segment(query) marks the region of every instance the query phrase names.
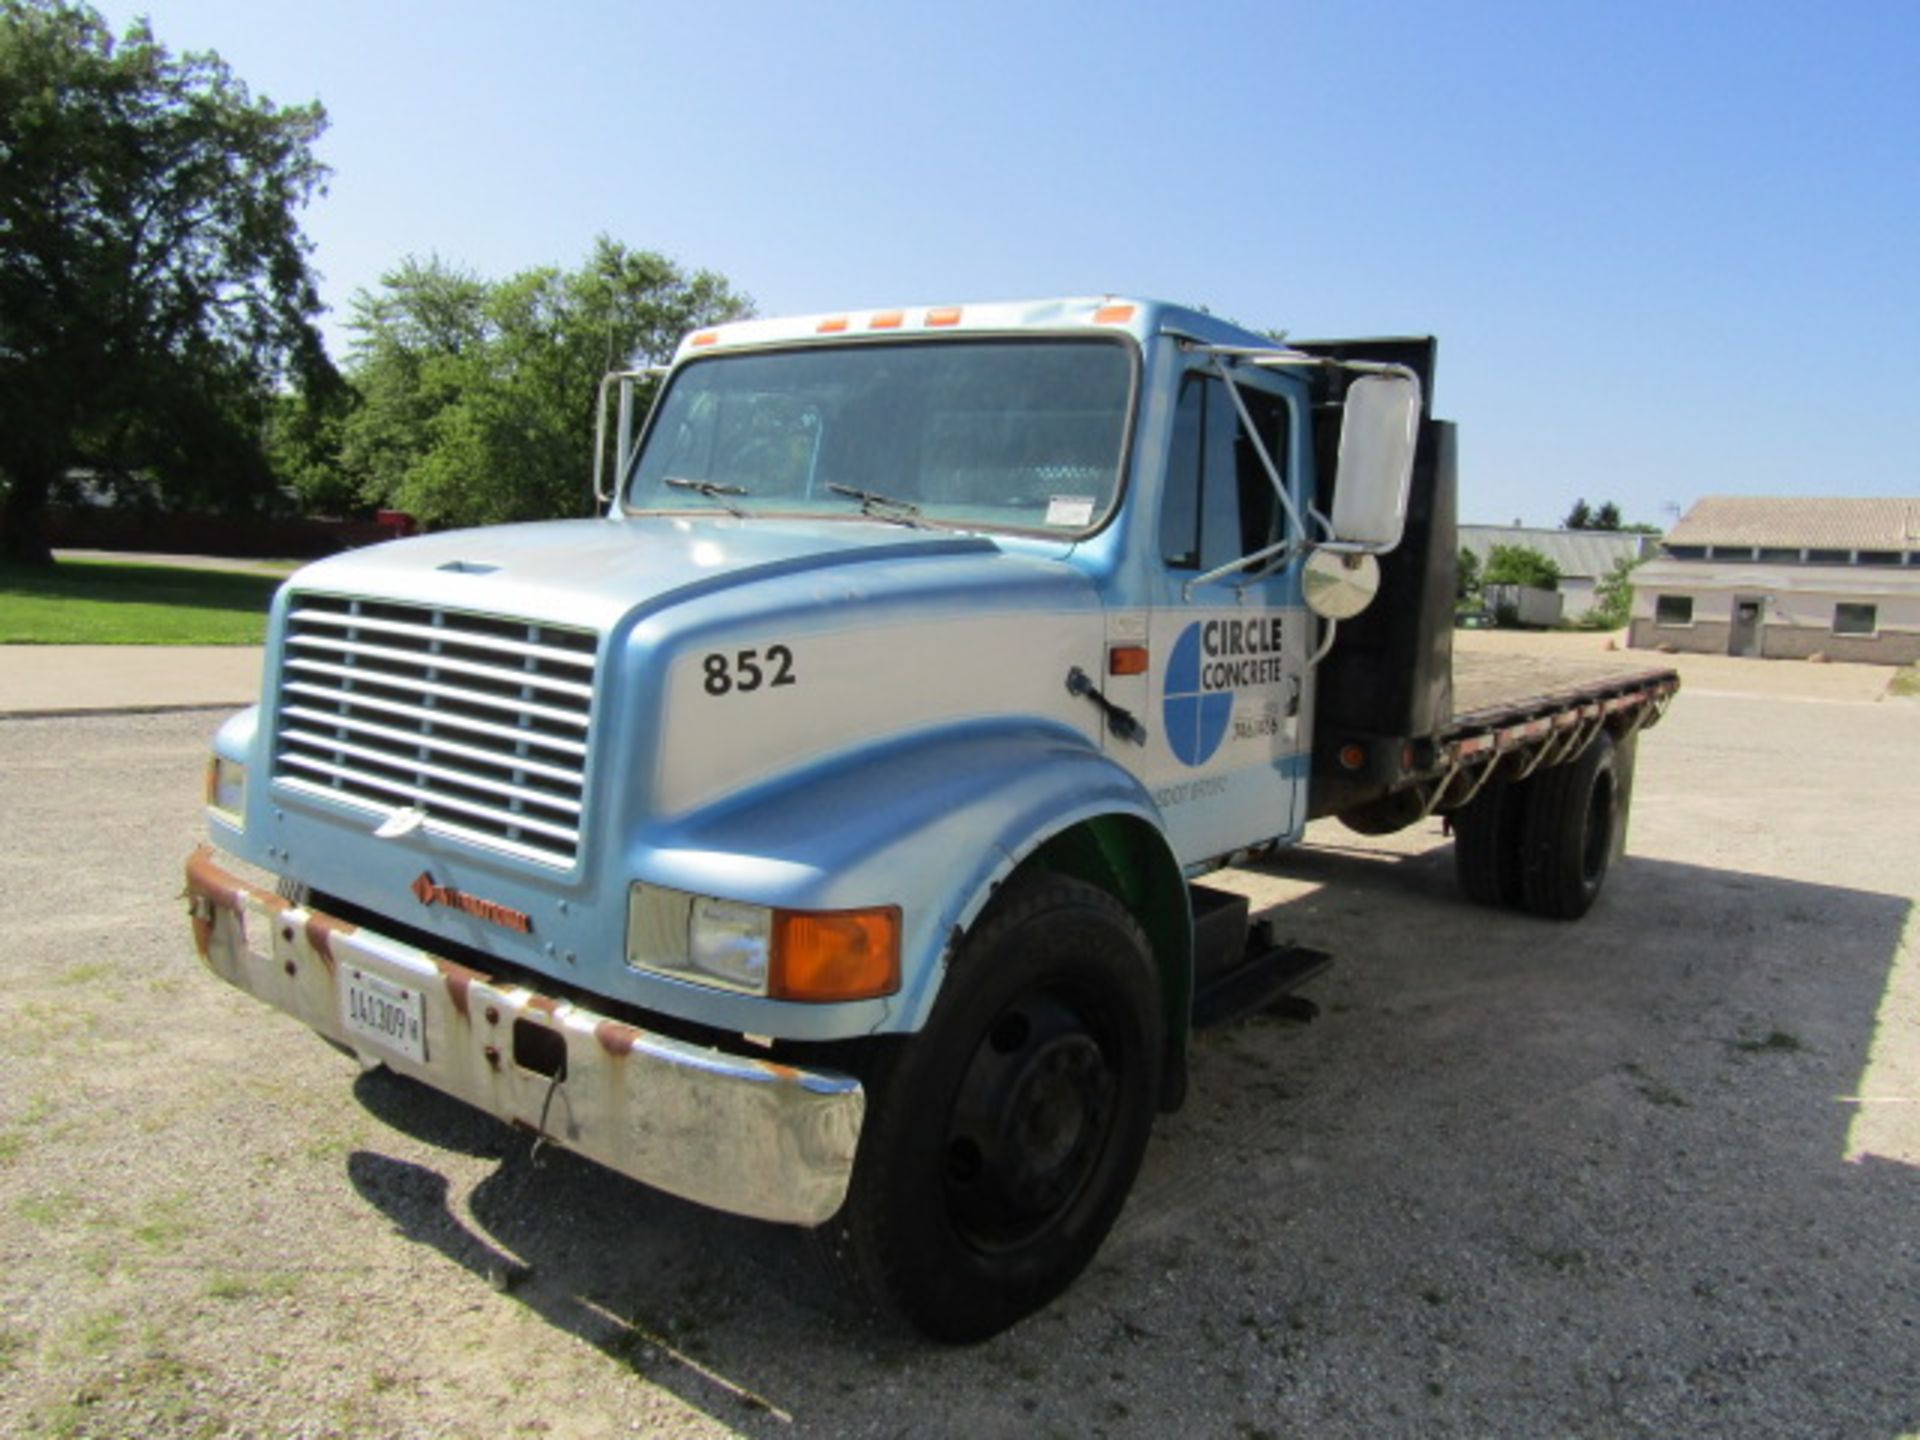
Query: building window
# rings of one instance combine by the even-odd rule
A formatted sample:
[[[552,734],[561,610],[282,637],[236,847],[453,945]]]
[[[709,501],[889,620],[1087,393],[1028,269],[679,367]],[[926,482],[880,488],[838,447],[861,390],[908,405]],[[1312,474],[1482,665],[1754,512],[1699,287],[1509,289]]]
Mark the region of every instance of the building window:
[[[1663,594],[1656,597],[1655,624],[1663,626],[1687,626],[1693,623],[1693,597],[1682,595],[1669,595]]]
[[[1710,547],[1709,559],[1725,562],[1751,562],[1754,558],[1754,548],[1746,546],[1728,546],[1717,545]]]
[[[1798,563],[1801,557],[1801,551],[1797,549],[1761,547],[1758,558],[1764,563]]]
[[[1667,553],[1671,558],[1685,560],[1701,560],[1706,558],[1706,547],[1695,545],[1669,545],[1665,547]]]
[[[1851,551],[1839,549],[1811,549],[1808,553],[1808,562],[1814,564],[1846,564],[1851,562]]]
[[[1856,635],[1873,636],[1877,629],[1877,606],[1873,604],[1849,603],[1838,603],[1835,607],[1832,633],[1836,635]]]
[[[1899,565],[1902,559],[1900,551],[1861,550],[1857,554],[1857,563],[1863,565]]]

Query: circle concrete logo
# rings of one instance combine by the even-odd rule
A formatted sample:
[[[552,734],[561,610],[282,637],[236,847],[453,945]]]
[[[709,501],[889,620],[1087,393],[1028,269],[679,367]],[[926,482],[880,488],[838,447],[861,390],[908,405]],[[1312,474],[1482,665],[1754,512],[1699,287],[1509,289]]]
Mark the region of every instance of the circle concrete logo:
[[[1170,744],[1178,760],[1192,768],[1206,763],[1218,750],[1228,731],[1235,702],[1232,689],[1205,690],[1203,683],[1202,621],[1187,626],[1173,647],[1166,674],[1163,703],[1163,721]]]

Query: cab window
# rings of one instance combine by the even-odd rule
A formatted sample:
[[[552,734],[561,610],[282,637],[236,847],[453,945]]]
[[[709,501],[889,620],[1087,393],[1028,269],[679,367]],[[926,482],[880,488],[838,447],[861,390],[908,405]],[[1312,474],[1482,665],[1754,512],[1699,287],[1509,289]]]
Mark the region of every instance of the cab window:
[[[1204,572],[1271,545],[1279,537],[1280,506],[1257,451],[1221,378],[1196,372],[1185,377],[1176,409],[1161,522],[1162,555],[1169,568]],[[1266,447],[1287,480],[1289,407],[1284,397],[1244,385],[1240,393]]]

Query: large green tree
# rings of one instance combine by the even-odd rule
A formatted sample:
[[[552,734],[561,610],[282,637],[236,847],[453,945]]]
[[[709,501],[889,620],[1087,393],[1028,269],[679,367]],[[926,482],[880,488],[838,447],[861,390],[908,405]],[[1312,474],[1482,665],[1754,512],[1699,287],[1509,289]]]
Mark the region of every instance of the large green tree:
[[[346,368],[359,402],[342,424],[338,471],[361,501],[404,509],[432,527],[467,525],[581,514],[588,508],[595,398],[599,380],[609,370],[663,362],[688,330],[747,313],[751,303],[717,273],[685,271],[659,254],[633,250],[602,236],[585,262],[572,272],[540,267],[500,281],[487,281],[438,258],[409,259],[354,301],[354,347]]]
[[[215,53],[170,54],[142,20],[116,39],[97,11],[65,0],[0,0],[0,506],[0,557],[45,562],[44,512],[68,476],[82,468],[109,482],[135,477],[184,503],[237,509],[272,491],[272,476],[260,442],[275,390],[289,383],[325,385],[334,374],[312,320],[321,309],[295,214],[319,191],[327,174],[311,150],[326,121],[319,104],[284,109],[252,95]]]
[[[1515,584],[1556,591],[1561,575],[1558,565],[1547,555],[1531,546],[1495,544],[1490,549],[1482,576],[1485,586]]]

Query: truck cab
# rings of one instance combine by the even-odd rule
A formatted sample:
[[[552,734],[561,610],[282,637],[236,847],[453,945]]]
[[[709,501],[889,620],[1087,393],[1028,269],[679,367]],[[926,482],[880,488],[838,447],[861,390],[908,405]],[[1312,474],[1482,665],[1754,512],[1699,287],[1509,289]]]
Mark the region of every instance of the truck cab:
[[[262,701],[221,728],[208,776],[211,842],[188,863],[195,940],[213,971],[347,1047],[647,1183],[732,1212],[803,1226],[880,1305],[942,1339],[978,1339],[1049,1301],[1087,1264],[1126,1198],[1155,1112],[1179,1104],[1197,993],[1221,973],[1297,979],[1310,965],[1247,939],[1245,917],[1192,883],[1242,852],[1292,842],[1322,808],[1422,815],[1470,799],[1433,746],[1428,660],[1413,652],[1434,629],[1427,569],[1385,599],[1422,622],[1410,647],[1359,642],[1331,713],[1317,709],[1317,684],[1403,537],[1417,452],[1432,449],[1431,345],[1289,347],[1179,306],[1098,297],[744,321],[691,334],[664,374],[610,376],[595,444],[599,517],[404,539],[309,566],[286,583],[273,608]],[[1411,495],[1424,555],[1451,555],[1451,496]],[[1482,863],[1516,867],[1500,839]]]

